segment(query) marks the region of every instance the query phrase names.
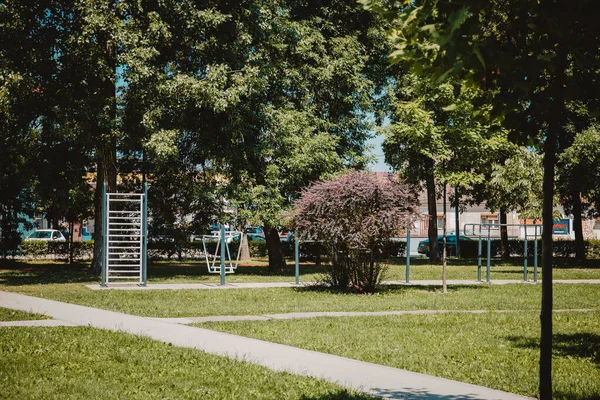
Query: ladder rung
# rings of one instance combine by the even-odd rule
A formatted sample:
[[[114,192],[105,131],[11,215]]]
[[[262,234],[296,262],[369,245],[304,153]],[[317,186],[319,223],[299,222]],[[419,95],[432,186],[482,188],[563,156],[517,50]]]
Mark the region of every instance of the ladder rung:
[[[137,235],[133,234],[125,235],[127,234],[123,234],[121,235],[108,235],[111,237],[143,237],[143,235]]]
[[[137,277],[120,276],[116,276],[118,277],[110,277],[114,280],[115,279],[134,279],[139,280],[140,278],[136,276]],[[107,281],[111,280],[109,279],[111,278],[107,277]]]
[[[111,270],[110,273],[114,275],[114,274],[121,273],[125,273],[129,274],[134,273],[139,275],[140,273],[139,269],[138,271],[120,270]]]

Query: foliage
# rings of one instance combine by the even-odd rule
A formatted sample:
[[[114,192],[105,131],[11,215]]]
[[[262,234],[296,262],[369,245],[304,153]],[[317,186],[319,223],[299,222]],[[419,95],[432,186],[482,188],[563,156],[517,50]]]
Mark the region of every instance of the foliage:
[[[398,78],[394,87],[388,92],[391,124],[382,129],[385,135],[384,150],[386,161],[397,170],[402,178],[408,182],[425,186],[427,192],[428,212],[431,217],[437,215],[436,203],[439,197],[435,184],[442,182],[465,191],[483,183],[494,161],[502,157],[509,149],[506,133],[491,115],[492,109],[486,101],[486,94],[464,81],[454,79],[439,83],[431,74],[422,74],[408,73]],[[438,234],[436,220],[432,217],[429,224],[429,237],[433,243]],[[433,261],[439,259],[437,244],[433,244],[430,256]]]
[[[568,199],[569,191],[564,185],[573,185],[577,187],[579,193],[583,196],[588,213],[588,216],[593,217],[600,215],[600,211],[597,207],[600,202],[600,133],[597,126],[593,126],[576,135],[572,144],[560,154],[558,162],[559,168],[559,182],[558,187],[563,195]]]
[[[338,178],[317,183],[302,192],[301,198],[296,201],[292,217],[300,238],[309,238],[329,244],[333,252],[332,267],[328,283],[334,287],[344,289],[350,282],[355,290],[361,292],[373,292],[381,277],[382,267],[380,263],[384,246],[403,229],[408,228],[417,216],[416,200],[406,186],[386,181],[377,180],[376,175],[351,172]]]
[[[23,241],[20,246],[21,254],[27,258],[40,259],[60,259],[68,261],[70,252],[71,250],[73,255],[73,260],[90,260],[92,257],[94,245],[94,241],[80,242],[75,242],[70,243],[64,242],[52,242],[36,240],[29,241]]]
[[[516,210],[522,219],[541,219],[542,203],[543,196],[542,191],[543,168],[542,163],[542,157],[536,153],[523,147],[516,147],[509,158],[502,163],[493,165],[490,179],[486,186],[486,206],[493,211],[501,210],[505,212]]]

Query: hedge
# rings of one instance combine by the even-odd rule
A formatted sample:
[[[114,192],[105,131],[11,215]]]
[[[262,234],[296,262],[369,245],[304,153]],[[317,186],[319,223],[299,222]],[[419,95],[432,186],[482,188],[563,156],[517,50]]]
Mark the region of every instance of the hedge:
[[[555,240],[553,243],[553,252],[554,256],[564,258],[575,257],[575,240]],[[462,258],[476,258],[478,253],[478,240],[460,240],[460,250]],[[587,259],[596,259],[600,258],[600,240],[594,239],[584,241],[586,250]],[[525,240],[519,240],[511,239],[509,242],[509,251],[511,257],[524,257]],[[490,251],[492,257],[501,257],[501,242],[498,238],[490,241],[491,245]],[[534,257],[535,245],[534,240],[528,240],[527,253],[529,257]],[[487,258],[487,240],[481,240],[482,248],[482,256]],[[538,257],[541,257],[542,249],[542,240],[538,238],[537,245]]]
[[[49,258],[54,259],[60,259],[68,261],[69,257],[69,242],[52,242],[36,240],[30,241],[23,241],[20,246],[20,253],[27,258],[32,259],[45,259]],[[73,260],[75,261],[88,260],[92,259],[93,255],[94,241],[78,242],[72,242]]]

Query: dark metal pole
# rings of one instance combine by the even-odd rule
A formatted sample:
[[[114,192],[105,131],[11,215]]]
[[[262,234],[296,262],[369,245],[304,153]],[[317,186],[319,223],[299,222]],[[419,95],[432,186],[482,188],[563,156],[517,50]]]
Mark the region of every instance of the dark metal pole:
[[[458,189],[456,186],[454,191],[455,203],[455,222],[456,244],[456,257],[460,259],[460,231],[459,210],[459,204]]]

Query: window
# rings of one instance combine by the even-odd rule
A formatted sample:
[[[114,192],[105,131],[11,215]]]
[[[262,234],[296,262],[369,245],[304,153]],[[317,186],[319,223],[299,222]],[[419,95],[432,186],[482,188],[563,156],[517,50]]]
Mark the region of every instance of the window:
[[[497,214],[482,214],[481,217],[481,221],[482,227],[483,229],[487,229],[489,225],[489,230],[495,230],[499,229],[499,219]]]
[[[437,219],[437,229],[439,230],[443,230],[444,226],[444,221],[443,216],[439,216],[438,214]]]

